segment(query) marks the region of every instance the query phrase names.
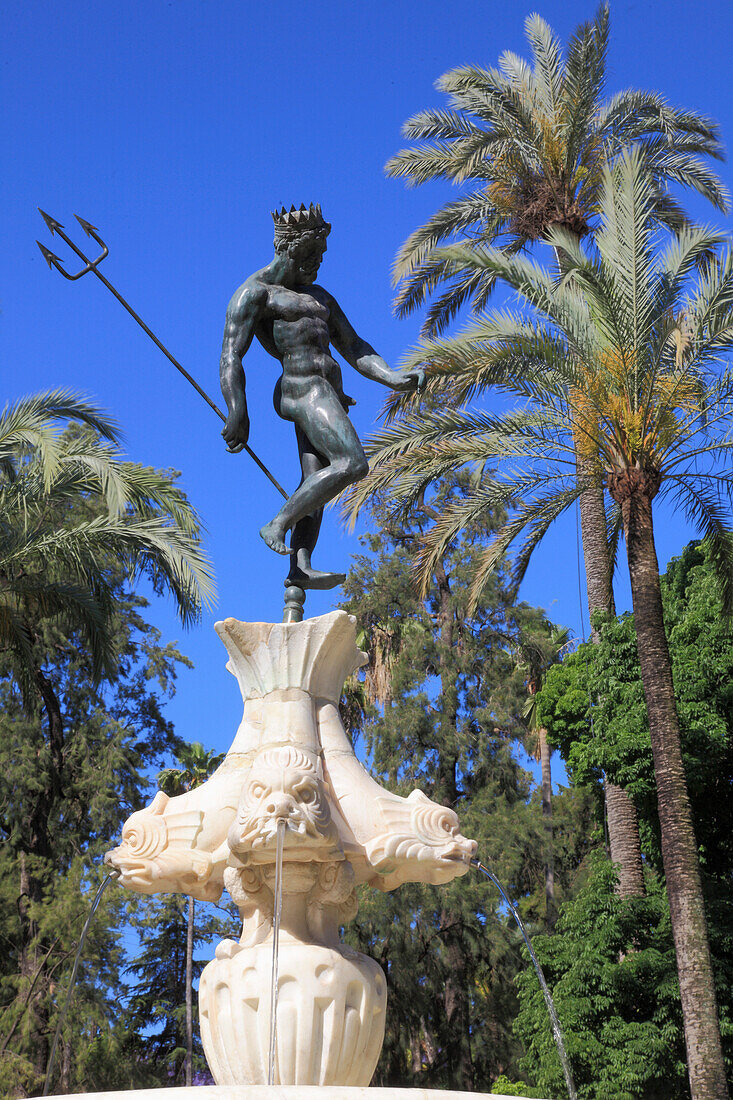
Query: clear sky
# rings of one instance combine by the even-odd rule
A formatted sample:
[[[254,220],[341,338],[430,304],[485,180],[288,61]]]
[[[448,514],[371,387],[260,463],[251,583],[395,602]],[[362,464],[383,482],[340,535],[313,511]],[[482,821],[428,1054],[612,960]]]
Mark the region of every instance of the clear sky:
[[[137,461],[181,471],[183,485],[203,516],[218,582],[218,605],[193,632],[183,635],[167,604],[156,603],[151,615],[166,637],[178,637],[197,669],[183,673],[170,712],[182,736],[221,751],[228,746],[242,711],[236,684],[223,670],[225,654],[211,626],[220,617],[279,621],[285,562],[259,540],[257,530],[279,507],[279,497],[247,457],[226,454],[218,420],[92,275],[72,284],[49,271],[33,240],[38,237],[66,259],[66,246],[50,236],[35,208],[41,205],[86,244],[72,214],[77,213],[98,227],[111,250],[102,270],[218,403],[218,361],[226,302],[244,277],[271,258],[271,208],[319,200],[333,228],[319,281],[336,295],[355,326],[393,365],[417,338],[419,318],[397,321],[391,311],[390,267],[398,245],[450,195],[448,184],[410,190],[383,175],[383,164],[402,144],[399,127],[412,112],[445,102],[433,87],[436,77],[460,63],[494,64],[504,48],[527,53],[522,27],[532,0],[440,2],[436,0],[322,0],[302,5],[289,0],[130,0],[125,3],[13,0],[4,6],[1,127],[5,153],[0,185],[4,226],[0,328],[3,401],[60,384],[95,396],[125,427],[127,453]],[[609,91],[631,86],[656,89],[674,103],[717,117],[729,142],[733,135],[731,56],[733,5],[723,0],[695,3],[634,0],[613,4]],[[574,518],[553,533],[528,575],[521,595],[581,634]],[[256,346],[246,357],[252,445],[287,488],[298,482],[293,429],[276,418],[270,401],[277,364]],[[345,389],[359,400],[352,417],[362,437],[373,427],[382,403],[382,389],[345,369]],[[357,546],[329,512],[316,556],[321,568],[344,570]],[[544,0],[537,9],[563,37],[596,10],[591,2]],[[681,521],[660,517],[658,543],[661,567],[691,536]],[[338,601],[338,592],[308,595],[308,614],[324,613]],[[701,203],[688,204],[699,219],[716,220]],[[628,606],[628,587],[618,583],[618,606]],[[731,188],[730,166],[720,169]]]

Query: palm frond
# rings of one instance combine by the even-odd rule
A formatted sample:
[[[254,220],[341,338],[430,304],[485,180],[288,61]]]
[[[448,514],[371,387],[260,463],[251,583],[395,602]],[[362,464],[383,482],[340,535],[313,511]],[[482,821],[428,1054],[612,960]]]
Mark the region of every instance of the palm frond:
[[[0,416],[0,473],[8,479],[18,476],[19,464],[27,453],[33,453],[40,463],[46,485],[53,475],[61,453],[60,436],[63,421],[74,420],[89,427],[102,438],[113,442],[119,439],[119,427],[95,405],[79,395],[64,389],[56,389],[20,399],[11,405],[6,405]]]
[[[534,61],[533,74],[533,84],[537,94],[538,102],[546,116],[556,124],[560,121],[564,87],[564,62],[560,40],[545,21],[536,13],[527,17],[524,24],[525,35],[532,49]]]
[[[427,222],[412,233],[401,247],[393,264],[393,281],[395,285],[422,265],[436,246],[448,237],[458,237],[473,227],[483,241],[492,242],[504,227],[505,219],[498,215],[495,207],[485,189],[481,188],[440,208]]]
[[[564,122],[567,130],[565,171],[572,177],[575,173],[575,163],[587,158],[586,147],[594,144],[597,115],[605,87],[606,63],[610,26],[608,4],[602,4],[593,21],[579,26],[568,42],[564,95],[565,117]],[[602,142],[597,142],[598,148],[602,150]]]

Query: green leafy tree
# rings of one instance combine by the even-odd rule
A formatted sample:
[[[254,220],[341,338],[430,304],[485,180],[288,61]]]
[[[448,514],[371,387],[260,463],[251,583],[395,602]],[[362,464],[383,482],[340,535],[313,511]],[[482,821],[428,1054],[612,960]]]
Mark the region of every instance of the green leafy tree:
[[[729,687],[733,663],[733,623],[723,612],[720,586],[703,546],[692,543],[668,568],[661,585],[680,724],[681,745],[701,862],[702,884],[709,927],[728,1076],[733,1077],[732,1017],[733,949],[730,934],[730,912],[733,905],[733,809],[730,795],[733,784],[733,701]],[[638,806],[647,874],[663,872],[651,742],[632,614],[627,614],[603,623],[598,647],[585,646],[549,671],[537,702],[540,716],[565,759],[573,782],[592,783],[603,769],[627,787]],[[667,1028],[660,1040],[676,1050],[682,1040]],[[667,986],[675,979],[672,971],[662,979]],[[647,1096],[641,1086],[634,1096]],[[658,1087],[663,1095],[663,1078]]]
[[[520,900],[531,925],[543,921],[545,839],[539,803],[530,797],[531,777],[518,766],[511,738],[499,724],[492,698],[498,686],[510,679],[520,626],[542,625],[545,616],[534,608],[513,608],[502,573],[495,575],[476,608],[469,613],[468,596],[473,565],[485,538],[482,531],[470,531],[445,552],[423,597],[417,595],[410,575],[417,544],[446,502],[465,493],[464,481],[443,483],[398,525],[387,523],[366,540],[370,553],[358,558],[347,579],[348,610],[356,615],[370,662],[363,674],[366,697],[361,718],[352,729],[379,780],[405,794],[416,787],[457,810],[465,834],[478,839],[480,852]],[[441,889],[413,884],[387,895],[364,890],[357,919],[347,935],[386,969],[389,1001],[387,1038],[374,1083],[483,1090],[516,1056],[510,1027],[516,1008],[513,978],[520,960],[515,935],[508,933],[496,896],[480,880],[468,875]],[[571,843],[557,863],[562,883],[571,878],[578,860]],[[575,838],[578,834],[569,822],[581,800],[569,794],[558,809],[559,818]],[[516,683],[515,708],[517,730],[521,729],[522,684]]]
[[[567,1048],[579,1097],[588,1100],[601,1096],[610,1100],[663,1100],[688,1096],[682,1023],[668,905],[660,879],[650,875],[646,896],[624,899],[614,890],[615,869],[602,853],[596,852],[589,861],[587,876],[576,897],[564,904],[554,936],[536,935],[534,945],[563,1021]],[[521,1006],[515,1027],[526,1052],[521,1065],[541,1096],[562,1095],[564,1080],[539,990],[528,970],[517,975]]]
[[[628,155],[605,173],[596,251],[585,253],[563,229],[548,235],[565,257],[562,282],[531,262],[488,248],[480,256],[460,249],[460,261],[491,272],[522,294],[530,313],[495,313],[459,338],[436,348],[434,398],[449,377],[455,400],[464,400],[512,359],[516,388],[528,398],[524,406],[501,415],[440,410],[408,415],[376,438],[371,474],[352,491],[352,507],[371,494],[392,491],[398,497],[397,509],[410,507],[432,480],[471,461],[483,471],[464,500],[449,504],[423,542],[418,567],[426,585],[434,564],[460,530],[503,506],[510,515],[483,556],[474,579],[474,599],[512,542],[525,536],[516,558],[515,579],[520,581],[532,553],[555,518],[576,501],[585,488],[575,464],[580,453],[594,480],[602,478],[612,499],[611,537],[624,529],[641,671],[652,739],[663,857],[678,963],[692,1093],[695,1100],[727,1095],[695,839],[679,742],[679,728],[661,600],[653,527],[653,500],[668,494],[706,534],[727,607],[733,603],[733,532],[728,523],[729,475],[699,462],[721,463],[733,445],[728,432],[733,378],[719,363],[733,342],[733,259],[714,255],[721,236],[707,229],[685,229],[660,255],[656,251],[656,187],[637,155]]]
[[[205,750],[201,743],[183,744],[178,751],[177,756],[179,767],[163,769],[158,776],[159,788],[172,797],[194,789],[204,783],[222,762],[225,754],[216,754],[209,750]],[[189,895],[188,902],[186,953],[186,985],[185,994],[186,1030],[185,1086],[191,1087],[193,1079],[193,1035],[194,1031],[193,1016],[193,956],[195,933],[195,902],[193,897]]]
[[[102,746],[109,731],[104,691],[117,682],[135,624],[124,617],[136,607],[128,584],[144,573],[158,592],[171,592],[184,622],[193,620],[212,591],[210,570],[200,548],[198,517],[170,476],[123,460],[115,444],[118,432],[112,421],[91,404],[61,390],[20,401],[0,414],[0,629],[8,713],[13,715],[11,740],[23,769],[10,772],[18,781],[6,804],[6,835],[18,875],[16,955],[24,1024],[14,1032],[22,1040],[37,1081],[45,1073],[53,998],[53,926],[45,918],[60,873],[73,873],[81,880],[82,846],[71,836],[73,824],[85,829],[88,843],[100,823],[90,820],[90,807],[98,804],[91,791],[100,780],[88,766],[101,755],[100,769],[117,768],[124,774],[138,765],[118,758],[129,747],[121,731],[95,756],[73,720],[79,694],[97,692],[99,711],[88,715],[85,730],[96,721]],[[177,653],[148,643],[148,657],[157,647],[159,665],[150,674],[170,678]],[[115,800],[112,780],[106,798]],[[64,421],[76,424],[62,432]]]

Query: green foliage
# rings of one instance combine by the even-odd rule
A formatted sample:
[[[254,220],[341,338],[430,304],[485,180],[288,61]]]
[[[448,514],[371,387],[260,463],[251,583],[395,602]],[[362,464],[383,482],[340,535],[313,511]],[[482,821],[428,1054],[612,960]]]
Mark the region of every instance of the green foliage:
[[[503,1096],[516,1096],[528,1098],[535,1097],[540,1097],[541,1093],[533,1087],[522,1082],[512,1082],[502,1073],[496,1080],[491,1090],[491,1094]]]
[[[370,662],[363,675],[362,712],[350,705],[352,731],[365,750],[374,773],[392,788],[406,794],[417,785],[433,798],[456,808],[464,834],[478,840],[480,857],[489,863],[519,903],[532,927],[545,927],[544,835],[538,798],[532,796],[530,776],[518,765],[509,728],[519,731],[525,691],[521,679],[513,678],[514,656],[521,632],[545,624],[543,613],[526,605],[513,606],[501,572],[496,574],[475,611],[468,613],[468,591],[473,562],[487,535],[482,531],[470,531],[445,554],[425,598],[418,597],[411,577],[416,541],[443,502],[465,493],[465,481],[446,482],[399,528],[389,524],[364,540],[371,552],[357,558],[347,580],[348,610],[356,615]],[[387,895],[364,889],[359,914],[346,935],[356,945],[378,959],[387,976],[389,1002],[387,1036],[374,1084],[484,1090],[499,1073],[515,1064],[518,1050],[510,1029],[517,1003],[513,980],[520,962],[518,939],[501,914],[497,894],[480,879],[470,874],[440,888],[414,883]],[[558,801],[559,836],[558,877],[561,891],[572,881],[584,832],[584,797],[570,791]]]
[[[693,543],[671,564],[662,580],[663,603],[680,724],[684,762],[704,875],[724,878],[733,864],[733,808],[727,793],[733,780],[733,688],[733,625],[723,611],[720,587],[704,545]],[[629,613],[602,622],[599,645],[585,645],[548,671],[538,702],[538,716],[547,727],[550,740],[560,749],[574,783],[584,784],[597,780],[602,772],[631,793],[642,819],[645,856],[661,871],[656,813],[656,794],[646,707],[641,681],[633,614]]]
[[[694,817],[724,1046],[730,1073],[733,1068],[733,939],[730,932],[730,913],[733,906],[733,871],[731,786],[733,782],[733,695],[730,688],[733,669],[733,622],[723,614],[720,587],[703,545],[693,543],[671,562],[661,584],[679,716],[685,771]],[[644,912],[630,911],[643,930],[650,917],[643,906],[659,903],[662,873],[654,775],[648,726],[632,614],[627,614],[600,622],[600,644],[584,646],[549,671],[538,699],[538,713],[565,759],[573,782],[590,783],[604,773],[631,792],[637,807],[648,875],[649,899],[638,902]],[[680,1052],[682,1041],[676,1012],[667,1017],[647,1017],[645,1038],[650,1050],[661,1043]],[[672,955],[659,955],[659,969],[648,978],[659,988],[672,989],[676,980]],[[650,1053],[649,1064],[658,1067],[660,1092],[645,1092],[640,1085],[628,1084],[628,1096],[664,1095],[662,1081],[672,1081],[671,1070]],[[619,991],[612,986],[606,1003],[609,1017],[624,1015]],[[599,1021],[589,1021],[580,1028],[598,1036]],[[568,910],[562,919],[566,938],[572,935]],[[608,1074],[621,1070],[609,1054]],[[613,922],[627,915],[623,909],[611,912]],[[600,878],[589,899],[601,897]],[[599,1046],[595,1056],[600,1067],[605,1061]],[[658,1087],[651,1073],[646,1088]],[[627,952],[630,946],[620,943],[618,950]]]
[[[615,870],[598,852],[590,860],[590,874],[576,897],[565,904],[554,936],[536,935],[533,945],[554,996],[580,1100],[663,1100],[688,1096],[682,1022],[667,899],[657,876],[648,876],[646,897],[621,900],[614,891]],[[526,1052],[521,1064],[544,1095],[564,1095],[564,1080],[547,1019],[546,1008],[533,972],[527,969],[518,976],[521,1006],[516,1026]]]

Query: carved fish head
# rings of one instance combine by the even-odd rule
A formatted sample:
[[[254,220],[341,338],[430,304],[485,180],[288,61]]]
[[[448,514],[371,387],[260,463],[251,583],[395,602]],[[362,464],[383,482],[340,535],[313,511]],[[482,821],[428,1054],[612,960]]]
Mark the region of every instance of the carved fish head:
[[[151,805],[132,814],[124,824],[120,845],[105,855],[104,862],[118,872],[121,884],[142,892],[148,892],[152,884],[156,869],[156,859],[167,846],[168,833],[164,812],[170,798],[162,792],[158,792]]]
[[[123,827],[120,845],[105,855],[105,863],[117,872],[122,885],[141,893],[184,892],[208,900],[219,896],[221,889],[220,885],[209,888],[206,881],[211,871],[211,856],[209,852],[195,849],[196,838],[201,831],[203,815],[200,810],[175,810],[176,800],[159,791],[150,806],[132,814]]]
[[[371,881],[380,889],[391,890],[403,883],[421,881],[439,885],[467,872],[469,863],[477,848],[476,842],[468,839],[460,833],[458,817],[451,808],[433,802],[417,789],[407,799],[389,795],[377,800],[386,829],[367,844],[365,850],[368,862],[378,875]]]
[[[458,816],[451,808],[437,804],[425,796],[423,792],[418,790],[412,792],[407,801],[412,803],[411,816],[411,823],[416,835],[429,850],[431,859],[449,864],[458,862],[468,864],[477,849],[477,843],[461,834]]]

